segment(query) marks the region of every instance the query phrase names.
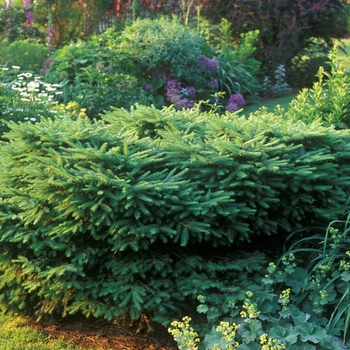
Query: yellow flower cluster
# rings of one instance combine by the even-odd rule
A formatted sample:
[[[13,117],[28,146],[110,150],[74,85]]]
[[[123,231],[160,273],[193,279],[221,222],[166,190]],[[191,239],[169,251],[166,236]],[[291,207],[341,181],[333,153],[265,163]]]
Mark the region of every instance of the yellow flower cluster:
[[[55,111],[56,110],[62,113],[69,113],[73,116],[80,117],[86,117],[86,108],[80,108],[78,103],[76,102],[69,102],[65,105],[66,104],[61,104],[55,107]]]
[[[286,347],[285,345],[280,343],[280,341],[272,338],[269,338],[267,334],[265,333],[260,336],[260,344],[262,345],[261,350],[281,350],[286,349]]]
[[[288,289],[282,291],[282,293],[281,293],[278,301],[282,306],[283,311],[287,311],[289,309],[288,306],[288,305],[290,301],[290,292],[291,292],[290,288],[286,288]]]
[[[345,271],[349,271],[350,269],[350,262],[344,261],[346,260],[342,260],[341,259],[340,264],[339,270],[342,271],[342,270]],[[349,258],[350,256],[350,251],[348,251],[347,250],[346,254]]]
[[[239,327],[240,326],[235,323],[231,324],[227,322],[222,321],[216,329],[216,332],[222,334],[221,341],[224,343],[231,343],[234,339],[236,335],[236,332]],[[239,342],[235,342],[235,344],[230,345],[226,348],[229,349],[235,349],[239,346]]]
[[[180,350],[198,350],[196,343],[200,342],[198,335],[190,325],[191,318],[187,316],[182,318],[182,322],[176,321],[172,321],[171,326],[175,328],[168,328],[168,332],[173,335],[174,339],[178,344]]]
[[[242,311],[241,310],[240,315],[242,318],[246,318],[248,317],[252,319],[257,317],[260,313],[261,312],[257,310],[257,306],[255,303],[251,303],[251,302],[248,298],[249,298],[254,295],[253,294],[253,293],[249,291],[246,293],[248,297],[243,304],[243,308],[247,311]]]

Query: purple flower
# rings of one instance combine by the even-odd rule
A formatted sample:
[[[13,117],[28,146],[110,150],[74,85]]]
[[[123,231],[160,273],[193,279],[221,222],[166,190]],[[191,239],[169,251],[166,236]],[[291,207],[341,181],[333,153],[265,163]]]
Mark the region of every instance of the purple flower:
[[[186,90],[186,95],[189,97],[194,97],[196,93],[196,91],[195,87],[191,86],[189,87],[188,87],[184,90]]]
[[[170,80],[167,82],[166,89],[166,96],[168,100],[172,103],[174,103],[181,99],[181,83],[175,80]]]
[[[47,69],[49,68],[54,61],[52,58],[48,58],[50,59],[46,59],[44,62],[44,68]]]
[[[219,61],[215,59],[211,59],[206,57],[207,56],[201,55],[199,58],[199,65],[209,70],[215,70],[219,68]]]
[[[55,30],[50,26],[48,29],[48,44],[50,49],[52,49],[54,44],[54,40]]]
[[[176,109],[184,109],[182,108],[188,109],[192,108],[194,105],[194,101],[192,98],[194,97],[196,93],[196,89],[192,86],[186,88],[182,88],[181,84],[182,83],[176,80],[169,80],[166,85],[166,98],[173,104]]]
[[[194,105],[194,101],[192,100],[185,99],[181,99],[175,103],[174,106],[177,109],[189,109],[193,107]]]
[[[146,83],[144,87],[146,90],[150,90],[154,88],[152,87],[154,87],[152,83]]]
[[[240,94],[234,94],[230,96],[230,97],[227,104],[226,109],[228,112],[232,112],[236,111],[240,109],[246,104],[242,95]]]
[[[217,78],[215,78],[211,77],[207,84],[208,87],[213,90],[218,90],[219,86],[219,82]]]
[[[34,14],[30,11],[28,11],[26,15],[26,20],[25,24],[27,27],[31,27],[33,25],[34,21]]]

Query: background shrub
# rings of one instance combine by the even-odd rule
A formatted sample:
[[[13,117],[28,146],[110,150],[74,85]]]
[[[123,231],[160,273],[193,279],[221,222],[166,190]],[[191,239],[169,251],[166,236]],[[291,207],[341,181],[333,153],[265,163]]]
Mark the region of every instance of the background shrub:
[[[26,25],[27,16],[28,8],[24,8],[23,6],[11,6],[7,8],[3,4],[0,8],[0,36],[2,40],[7,40],[11,42],[19,40],[35,39],[42,42],[45,41],[45,33],[39,30],[37,26],[30,26]],[[46,20],[47,25],[47,12],[45,16]]]
[[[109,110],[111,106],[123,107],[128,108],[137,101],[146,104],[148,103],[145,93],[136,77],[123,72],[120,68],[117,62],[116,44],[112,43],[112,47],[100,43],[98,39],[84,42],[79,40],[77,43],[72,43],[56,51],[45,75],[45,80],[51,83],[61,84],[63,93],[61,97],[61,102],[66,103],[74,101],[87,110],[87,114],[91,117],[96,117],[105,110]]]
[[[289,117],[302,120],[306,122],[311,122],[317,119],[321,120],[324,125],[328,126],[333,125],[338,128],[348,128],[350,124],[350,115],[348,93],[350,85],[350,76],[349,72],[341,63],[337,58],[337,44],[329,54],[329,69],[325,69],[321,66],[317,74],[318,80],[311,89],[304,88],[301,92],[295,99],[291,101],[290,107],[287,113]]]
[[[87,115],[94,117],[111,106],[128,107],[136,102],[147,105],[154,105],[159,108],[173,103],[177,109],[193,107],[196,102],[203,100],[214,102],[213,94],[220,90],[226,94],[222,100],[224,106],[232,94],[239,93],[246,95],[256,94],[260,87],[256,77],[259,69],[258,62],[250,58],[253,49],[254,33],[244,35],[239,45],[233,48],[232,54],[228,46],[211,47],[198,32],[182,25],[177,19],[158,18],[153,20],[145,19],[136,21],[122,30],[110,29],[105,33],[84,42],[72,43],[55,52],[54,59],[46,73],[46,79],[52,83],[64,83],[64,103],[74,100],[80,103],[83,108],[87,108]]]
[[[15,41],[11,43],[7,46],[1,49],[0,53],[1,59],[1,63],[9,67],[14,66],[19,66],[21,69],[21,71],[29,71],[39,73],[42,69],[44,65],[44,61],[48,58],[49,52],[48,48],[45,45],[32,42],[28,40],[24,40],[20,41]]]

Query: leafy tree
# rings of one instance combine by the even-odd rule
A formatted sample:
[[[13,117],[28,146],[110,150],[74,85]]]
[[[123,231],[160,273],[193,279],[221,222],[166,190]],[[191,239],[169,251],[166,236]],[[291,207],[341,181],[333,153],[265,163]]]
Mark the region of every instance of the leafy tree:
[[[54,35],[54,47],[60,47],[78,38],[83,38],[95,30],[96,26],[102,15],[106,13],[109,8],[110,2],[109,0],[81,0],[77,1],[57,0],[38,0],[35,4],[34,9],[36,20],[40,25],[47,30],[52,30],[52,34]],[[52,21],[52,24],[47,22]],[[50,29],[50,24],[53,27]]]
[[[27,25],[27,18],[28,10],[21,6],[12,5],[7,7],[0,7],[0,39],[4,42],[5,40],[11,42],[18,40],[31,39],[43,39],[44,37],[42,33],[37,26],[33,25]]]
[[[330,47],[334,38],[343,38],[346,32],[349,5],[346,0],[274,0],[266,1],[244,0],[223,0],[214,2],[203,0],[203,13],[214,20],[226,17],[232,22],[234,34],[255,30],[260,30],[255,56],[263,63],[263,68],[273,73],[280,64],[284,64],[288,68],[291,64],[294,57],[303,55],[309,49],[315,47],[318,40]]]

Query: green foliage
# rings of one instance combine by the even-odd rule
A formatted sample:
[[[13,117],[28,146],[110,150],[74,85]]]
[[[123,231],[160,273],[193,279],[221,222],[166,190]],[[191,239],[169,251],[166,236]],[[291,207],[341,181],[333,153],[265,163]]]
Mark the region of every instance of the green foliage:
[[[84,0],[81,4],[81,2],[66,0],[41,0],[34,3],[33,9],[35,18],[35,23],[47,33],[48,21],[48,15],[52,23],[52,27],[54,31],[54,47],[57,48],[67,45],[72,41],[85,38],[95,32],[96,27],[101,17],[108,11],[110,4],[110,0]]]
[[[52,83],[65,82],[64,95],[64,102],[75,100],[87,109],[88,116],[94,117],[105,110],[109,110],[111,106],[128,108],[136,102],[147,105],[153,104],[160,108],[165,104],[165,92],[164,85],[168,79],[178,79],[185,87],[195,83],[205,94],[210,88],[204,88],[210,75],[203,70],[198,63],[204,39],[179,23],[176,19],[171,20],[162,18],[154,20],[147,19],[139,20],[128,26],[121,32],[110,29],[105,33],[86,42],[73,43],[56,51],[54,61],[47,72],[47,79]]]
[[[256,2],[249,0],[222,0],[218,1],[203,1],[203,14],[214,20],[223,17],[232,20],[234,36],[253,30],[259,30],[259,39],[257,43],[257,50],[254,56],[261,62],[264,73],[271,76],[280,64],[284,65],[288,71],[294,58],[304,56],[312,48],[319,47],[318,43],[315,38],[331,47],[332,39],[345,37],[347,32],[347,26],[349,15],[349,5],[347,0],[328,0],[324,1],[318,0],[301,0],[293,1],[277,0]]]
[[[20,66],[22,71],[31,71],[37,73],[43,68],[43,63],[48,57],[49,50],[46,46],[32,42],[28,40],[24,40],[20,41],[14,41],[4,48],[0,49],[1,62],[7,66]]]
[[[308,293],[316,310],[322,310],[327,314],[328,318],[326,326],[327,331],[337,334],[343,334],[343,341],[349,338],[350,320],[349,303],[350,283],[350,249],[348,233],[349,233],[349,223],[350,215],[344,220],[336,220],[330,223],[326,231],[325,236],[317,232],[311,236],[297,241],[290,246],[288,254],[295,254],[301,256],[306,263],[309,284],[303,286],[303,291],[304,295]],[[297,285],[296,276],[294,280],[290,280],[290,285],[295,288]]]
[[[177,18],[169,19],[163,18],[152,20],[146,19],[134,21],[131,25],[126,27],[120,38],[119,50],[124,58],[124,65],[132,69],[133,75],[142,76],[148,79],[157,78],[158,80],[177,79],[188,85],[196,84],[202,75],[198,62],[199,58],[202,53],[202,49],[205,44],[204,38],[190,30],[179,22]]]
[[[94,38],[90,41],[73,43],[55,51],[54,59],[46,73],[45,79],[52,83],[61,84],[63,93],[61,101],[67,103],[74,101],[78,103],[83,108],[87,108],[87,114],[91,117],[95,117],[105,110],[109,110],[111,106],[122,107],[128,108],[137,101],[147,103],[147,98],[137,79],[121,70],[117,60],[117,55],[116,48],[106,46],[109,44]]]
[[[245,292],[263,271],[265,257],[261,254],[241,255],[236,249],[250,241],[256,242],[257,237],[290,232],[301,227],[307,221],[321,223],[341,213],[347,199],[349,155],[349,136],[347,132],[324,128],[317,123],[307,125],[286,120],[271,114],[251,116],[249,120],[236,114],[220,115],[195,111],[176,111],[172,108],[158,109],[139,106],[130,110],[116,109],[104,115],[102,121],[92,121],[85,117],[44,118],[36,124],[8,122],[11,131],[3,136],[9,140],[0,145],[0,242],[0,279],[1,305],[8,310],[43,317],[49,314],[65,315],[80,312],[87,316],[111,318],[127,315],[134,320],[146,313],[158,322],[166,324],[177,315],[188,311],[188,305],[199,295],[207,296],[210,301],[210,319],[214,321],[224,312],[232,293],[243,300]],[[219,294],[224,290],[230,291],[229,297]]]
[[[324,245],[325,249],[318,244],[317,248],[306,248],[308,242],[318,241],[323,236],[315,236],[299,242],[292,247],[292,251],[297,252],[308,257],[311,252],[312,270],[297,266],[294,254],[290,250],[281,260],[281,264],[278,268],[274,263],[270,263],[267,269],[267,274],[256,284],[252,283],[246,292],[239,289],[229,297],[230,292],[225,292],[226,300],[220,310],[216,309],[215,319],[211,316],[212,312],[211,300],[201,294],[198,298],[200,304],[197,308],[197,312],[207,314],[207,323],[213,327],[209,331],[206,327],[198,333],[190,324],[191,318],[185,317],[182,322],[173,321],[169,330],[178,344],[180,349],[270,349],[274,350],[281,349],[329,349],[346,350],[350,344],[348,335],[349,319],[348,305],[350,256],[347,242],[343,249],[343,244],[347,234],[332,236],[332,240],[326,240]],[[345,251],[342,256],[337,255],[340,250]],[[194,324],[195,328],[200,329],[198,324]]]
[[[35,26],[26,26],[26,17],[28,10],[22,6],[11,6],[7,8],[4,6],[0,6],[0,36],[1,40],[7,40],[10,42],[29,39],[43,40],[44,36],[42,32]]]
[[[329,55],[329,59],[330,73],[321,66],[317,75],[318,81],[314,84],[312,89],[303,89],[299,95],[291,102],[287,115],[293,118],[299,119],[305,122],[311,122],[317,119],[321,120],[324,125],[328,126],[333,125],[338,128],[348,128],[350,124],[350,118],[348,92],[350,88],[350,76],[348,71],[341,64],[337,58],[337,45],[335,45]]]
[[[224,91],[231,95],[235,93],[239,93],[252,96],[256,95],[260,89],[260,85],[257,77],[258,77],[260,65],[258,61],[251,57],[255,50],[254,45],[256,41],[258,33],[257,31],[253,31],[241,35],[239,44],[237,45],[229,44],[227,40],[219,44],[218,48],[219,52],[218,57],[220,64],[218,75],[219,79],[219,90]],[[223,38],[227,37],[226,30],[222,30],[223,34],[222,35]],[[221,23],[226,23],[223,19]]]
[[[147,105],[154,105],[158,108],[171,103],[180,109],[193,107],[195,101],[211,100],[211,95],[221,89],[226,95],[224,102],[235,92],[250,95],[256,94],[259,86],[256,76],[259,69],[257,61],[249,58],[253,50],[254,32],[243,35],[238,46],[232,46],[232,52],[227,48],[223,50],[210,46],[198,32],[182,25],[176,18],[138,19],[123,30],[109,29],[103,34],[84,42],[71,43],[55,52],[54,60],[46,74],[46,78],[52,83],[64,83],[64,102],[75,101],[85,108],[89,116],[94,117],[105,110],[109,110],[110,106],[127,108],[136,103]],[[170,81],[174,81],[181,86],[174,96],[166,84]],[[192,89],[194,95],[186,99],[186,89]],[[221,52],[217,58],[214,54],[217,50]]]

